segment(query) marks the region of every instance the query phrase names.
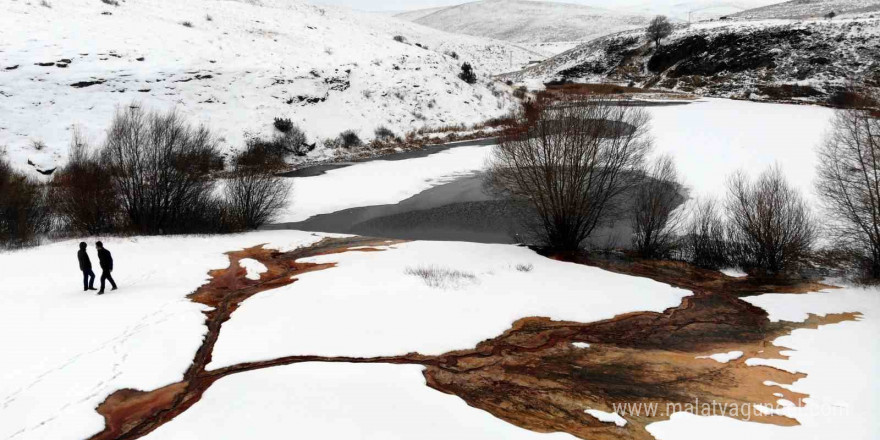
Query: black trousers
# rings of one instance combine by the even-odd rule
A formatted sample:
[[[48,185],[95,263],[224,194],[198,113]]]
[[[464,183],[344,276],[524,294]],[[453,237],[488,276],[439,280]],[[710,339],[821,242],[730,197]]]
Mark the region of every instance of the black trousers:
[[[82,271],[83,275],[84,291],[94,287],[95,274],[92,269],[86,269]]]
[[[111,271],[107,270],[103,270],[102,273],[100,280],[101,281],[100,292],[103,292],[105,288],[105,280],[108,280],[114,289],[118,287],[117,286],[111,275]]]

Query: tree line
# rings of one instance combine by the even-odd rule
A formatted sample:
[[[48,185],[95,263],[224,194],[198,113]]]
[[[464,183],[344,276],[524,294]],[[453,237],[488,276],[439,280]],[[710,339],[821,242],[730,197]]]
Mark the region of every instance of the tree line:
[[[837,110],[832,132],[819,148],[817,192],[823,204],[821,223],[798,190],[788,183],[779,166],[772,166],[753,177],[741,171],[728,176],[726,194],[718,199],[690,199],[670,156],[647,160],[653,142],[648,132],[649,116],[642,107],[622,105],[601,97],[550,103],[534,103],[517,117],[515,125],[502,137],[488,168],[488,187],[530,205],[534,215],[524,219],[529,241],[550,252],[574,252],[583,250],[598,227],[625,218],[632,228],[632,249],[637,257],[653,259],[678,258],[707,269],[737,266],[749,272],[774,276],[791,275],[830,254],[870,278],[880,278],[880,126],[877,114],[866,108]]]
[[[75,131],[71,143],[68,163],[55,171],[48,182],[43,183],[17,172],[4,160],[0,161],[0,244],[10,247],[26,246],[46,233],[87,235],[108,234],[178,234],[231,232],[254,229],[271,220],[286,203],[290,187],[288,181],[274,175],[275,156],[253,154],[259,143],[251,142],[226,165],[214,134],[204,126],[192,126],[179,113],[150,111],[134,105],[117,110],[103,143],[97,147],[90,146],[80,134]]]

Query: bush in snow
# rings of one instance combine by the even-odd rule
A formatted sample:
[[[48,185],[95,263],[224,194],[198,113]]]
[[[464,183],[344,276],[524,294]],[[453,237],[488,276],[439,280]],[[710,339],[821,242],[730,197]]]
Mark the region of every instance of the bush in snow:
[[[294,125],[289,118],[279,118],[275,117],[273,126],[279,131],[283,133],[288,133],[293,129]]]
[[[351,130],[346,130],[341,133],[338,137],[339,142],[338,142],[340,146],[347,149],[356,148],[363,146],[363,143],[355,131]]]
[[[402,43],[406,43],[406,38],[401,35],[395,35],[393,38],[394,41]]]
[[[729,225],[729,240],[731,247],[733,262],[745,270],[754,269],[773,275],[783,274],[795,269],[808,257],[817,238],[818,230],[809,208],[797,190],[788,185],[779,167],[772,167],[760,174],[757,179],[751,180],[742,172],[736,173],[729,179],[726,208]]]
[[[476,83],[477,79],[476,75],[470,63],[466,62],[461,65],[461,71],[459,74],[459,78],[469,84],[473,84]]]
[[[110,173],[103,167],[99,152],[92,150],[78,132],[74,132],[74,136],[71,144],[68,163],[53,174],[50,193],[50,199],[57,218],[59,229],[80,234],[94,235],[119,231],[122,227],[121,214],[119,207],[119,198]]]
[[[476,277],[473,273],[434,266],[419,266],[417,267],[408,267],[404,270],[406,274],[421,277],[428,287],[443,288],[459,288],[464,285],[476,282]]]
[[[136,233],[155,234],[214,232],[218,230],[216,207],[220,204],[213,195],[214,184],[211,178],[212,172],[222,169],[223,163],[213,134],[205,127],[192,127],[175,111],[164,113],[146,111],[134,105],[117,111],[109,130],[102,154],[102,160],[118,194],[120,207],[125,215],[128,229]]]
[[[395,133],[391,130],[384,126],[380,126],[376,128],[374,133],[376,138],[381,141],[387,141],[394,140],[396,137]]]
[[[277,214],[286,204],[291,185],[287,179],[275,175],[268,170],[258,167],[247,166],[239,162],[225,183],[224,191],[227,222],[231,230],[242,230],[255,229],[273,220]]]
[[[191,28],[194,27],[193,23],[189,21],[184,21],[180,23],[185,27]]]
[[[205,20],[209,22],[213,21],[213,17],[209,14],[207,14],[206,13]]]
[[[867,275],[875,279],[880,278],[880,188],[880,134],[880,120],[868,110],[848,109],[837,111],[832,126],[832,132],[818,150],[817,189],[829,218],[829,232],[840,248],[855,256],[857,263],[866,268]]]
[[[454,51],[449,51],[451,52],[446,52],[446,56],[447,55],[456,60],[459,59],[459,55]]]
[[[115,6],[119,6],[119,2],[116,0],[101,0],[103,3],[108,5]]]
[[[687,261],[698,267],[717,270],[729,266],[727,247],[726,226],[722,213],[715,201],[710,199],[696,201],[691,208],[685,228],[685,235],[681,237],[680,244],[683,255]]]
[[[681,218],[677,209],[683,200],[683,186],[679,179],[673,160],[668,156],[661,156],[640,173],[641,182],[635,190],[632,200],[631,226],[633,231],[632,243],[634,249],[641,258],[660,259],[669,257],[676,244],[676,234]]]
[[[45,186],[34,180],[15,171],[4,157],[0,157],[0,247],[19,247],[34,243],[39,234],[49,230],[50,222],[50,213]]]

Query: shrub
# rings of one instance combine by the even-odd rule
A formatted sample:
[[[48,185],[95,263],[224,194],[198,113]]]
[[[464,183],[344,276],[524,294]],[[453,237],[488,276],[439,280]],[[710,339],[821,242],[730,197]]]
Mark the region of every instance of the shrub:
[[[54,174],[49,198],[60,223],[60,228],[67,231],[91,235],[114,232],[121,229],[120,218],[120,201],[110,172],[102,166],[102,162],[97,151],[92,151],[80,134],[76,130],[71,144],[68,163]]]
[[[206,127],[191,127],[174,111],[165,113],[149,112],[134,105],[118,110],[107,135],[102,158],[111,175],[129,229],[135,232],[149,234],[211,232],[216,228],[208,214],[218,202],[213,195],[213,182],[209,175],[223,166],[214,137]]]
[[[394,140],[396,137],[395,133],[391,130],[384,126],[380,126],[375,129],[374,133],[377,140],[383,141]]]
[[[516,270],[520,272],[529,272],[533,270],[533,266],[531,263],[525,264],[521,263],[516,265]]]
[[[356,148],[363,146],[363,143],[356,132],[352,130],[346,130],[341,133],[338,137],[339,143],[340,146],[347,149]]]
[[[681,217],[678,213],[677,207],[681,204],[683,186],[679,180],[673,161],[670,156],[661,156],[647,169],[643,171],[643,180],[635,191],[631,216],[631,224],[633,231],[633,247],[638,255],[643,258],[667,258],[675,247],[676,233]]]
[[[281,209],[285,207],[291,184],[285,178],[277,176],[264,169],[239,165],[235,167],[230,177],[226,180],[224,189],[227,220],[231,229],[236,230],[255,229],[273,220]]]
[[[469,84],[473,84],[476,83],[477,79],[476,75],[470,63],[466,62],[461,65],[461,71],[458,76],[462,80]]]
[[[39,234],[49,230],[50,222],[50,213],[45,186],[34,180],[14,170],[4,157],[0,157],[0,247],[19,247],[29,245],[36,241]]]
[[[205,20],[209,22],[213,21],[213,17],[209,14],[207,14],[206,13]]]
[[[712,199],[696,200],[691,208],[684,235],[681,240],[682,250],[690,263],[698,267],[717,270],[729,265],[727,253],[726,230],[726,225],[716,202]]]
[[[419,266],[417,267],[408,267],[404,270],[406,274],[420,277],[430,287],[446,289],[449,288],[455,289],[463,287],[464,285],[476,282],[476,277],[473,273],[434,266]]]
[[[108,5],[115,6],[119,7],[119,4],[118,0],[101,0],[103,3]]]
[[[193,23],[190,21],[184,21],[180,23],[185,27],[192,28],[194,27]]]
[[[755,269],[773,275],[786,273],[796,268],[808,256],[817,237],[817,228],[809,209],[799,193],[786,182],[779,167],[773,167],[761,173],[754,182],[743,173],[736,173],[729,179],[726,205],[733,262],[746,270]]]
[[[459,55],[454,51],[451,51],[446,53],[447,55],[456,60],[459,59]]]
[[[40,6],[47,8],[52,8],[51,4],[46,0],[41,0],[40,2]]]
[[[288,133],[294,128],[294,124],[292,122],[289,118],[277,118],[277,116],[274,120],[274,127],[279,131],[283,133]]]
[[[401,43],[406,43],[406,41],[407,41],[405,37],[401,35],[395,35],[393,38],[394,41]]]

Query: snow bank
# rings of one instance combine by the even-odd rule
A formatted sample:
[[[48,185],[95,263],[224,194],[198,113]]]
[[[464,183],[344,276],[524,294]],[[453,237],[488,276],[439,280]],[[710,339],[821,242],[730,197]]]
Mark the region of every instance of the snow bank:
[[[328,171],[322,175],[310,177],[294,178],[293,187],[286,210],[278,216],[277,223],[301,221],[313,216],[356,207],[396,203],[434,186],[449,182],[457,177],[483,169],[493,149],[485,146],[463,146],[449,149],[425,157],[393,161],[385,160],[376,160]]]
[[[807,313],[823,314],[860,311],[864,314],[863,320],[820,327],[816,330],[800,329],[775,340],[774,344],[791,348],[789,360],[746,360],[749,365],[764,364],[786,370],[806,373],[807,377],[786,388],[811,395],[803,408],[789,406],[781,409],[780,413],[795,418],[800,422],[799,426],[787,427],[745,422],[722,417],[701,417],[687,413],[676,413],[670,420],[649,425],[647,430],[659,440],[682,440],[712,438],[722,440],[740,440],[744,438],[770,438],[784,440],[843,438],[850,440],[868,440],[880,438],[880,426],[876,422],[876,415],[880,409],[880,384],[875,380],[880,371],[880,340],[876,337],[880,332],[880,290],[853,287],[806,294],[767,294],[743,299],[768,311],[771,320],[801,321],[807,318]]]
[[[216,382],[193,407],[147,437],[152,440],[173,439],[258,438],[276,438],[294,433],[303,438],[399,440],[424,439],[429,440],[464,439],[574,439],[570,435],[561,433],[543,434],[522,429],[496,418],[488,413],[471,407],[457,397],[438,392],[425,386],[420,366],[394,365],[304,363],[229,376]]]
[[[3,269],[3,288],[0,292],[0,310],[4,310],[4,319],[0,320],[0,345],[3,349],[3,361],[0,365],[0,438],[82,439],[103,429],[104,419],[93,410],[107,395],[121,388],[148,390],[179,381],[191,361],[205,334],[203,306],[190,301],[185,297],[207,280],[209,270],[229,266],[225,252],[266,243],[280,249],[289,249],[313,243],[322,237],[311,233],[288,231],[278,231],[225,236],[104,238],[105,247],[113,253],[115,263],[114,277],[120,289],[100,296],[82,290],[82,277],[76,258],[79,240],[71,240],[16,252],[0,253],[0,265]],[[92,238],[89,251],[95,271],[100,275]]]
[[[622,427],[626,425],[627,421],[616,412],[606,412],[598,410],[592,409],[588,409],[584,411],[591,416],[602,422],[609,423],[613,423],[618,426]]]
[[[743,356],[744,353],[741,351],[732,351],[725,353],[718,353],[706,356],[697,356],[696,359],[711,359],[717,362],[722,363],[726,363],[732,360],[736,360]]]
[[[660,311],[679,304],[690,292],[646,279],[616,274],[587,266],[550,260],[523,247],[452,242],[411,242],[383,252],[362,253],[354,252],[311,259],[317,262],[338,262],[338,266],[330,270],[305,274],[292,285],[258,294],[242,304],[225,325],[215,349],[210,369],[247,361],[255,361],[296,354],[366,356],[402,354],[415,351],[425,354],[437,354],[456,349],[473,348],[479,341],[497,336],[509,328],[516,319],[532,316],[544,316],[559,320],[590,322],[629,312],[647,310]],[[440,289],[429,287],[420,278],[405,274],[407,268],[430,266],[470,272],[476,276],[476,282],[463,284],[457,289]],[[518,272],[513,266],[520,263],[534,265],[531,272]]]
[[[246,278],[253,280],[258,280],[261,278],[261,274],[266,272],[268,269],[265,265],[258,261],[250,258],[239,259],[239,265],[247,271]]]

